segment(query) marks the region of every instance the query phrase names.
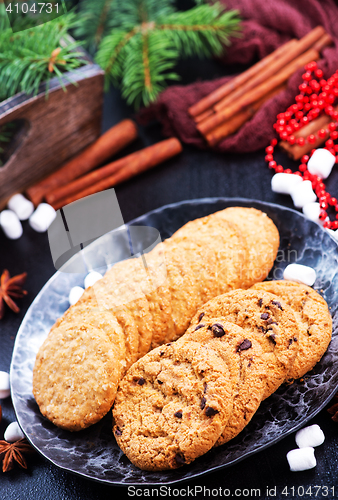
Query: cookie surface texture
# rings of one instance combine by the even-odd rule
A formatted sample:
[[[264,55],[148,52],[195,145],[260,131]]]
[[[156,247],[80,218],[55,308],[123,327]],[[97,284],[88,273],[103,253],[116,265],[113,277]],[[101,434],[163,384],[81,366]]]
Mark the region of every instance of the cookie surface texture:
[[[237,207],[230,207],[222,211],[217,212],[215,216],[229,221],[237,226],[241,231],[246,243],[247,255],[245,267],[242,268],[241,279],[242,277],[242,288],[248,288],[257,282],[263,281],[266,277],[273,266],[279,246],[279,233],[275,225],[265,212],[253,208]]]
[[[236,324],[245,330],[255,335],[256,340],[260,343],[263,351],[262,355],[266,364],[268,375],[264,399],[273,393],[283,382],[296,356],[298,349],[298,338],[299,334],[298,325],[293,310],[278,296],[262,290],[236,290],[215,298],[202,306],[193,319],[187,331],[191,331],[198,325],[200,315],[204,314],[203,321],[215,317],[223,317],[228,321]]]
[[[188,342],[178,347],[175,343],[158,347],[149,353],[132,366],[120,383],[113,410],[114,424],[113,431],[119,446],[134,465],[145,470],[161,470],[174,469],[189,463],[212,448],[219,437],[231,414],[233,403],[229,372],[225,363],[213,350],[202,346],[195,342]]]
[[[33,394],[40,408],[41,413],[59,427],[73,431],[81,430],[99,421],[110,409],[113,403],[121,373],[121,368],[118,362],[120,355],[119,346],[113,344],[106,332],[102,329],[83,322],[77,324],[65,322],[55,328],[40,348],[37,355],[33,373]]]
[[[235,324],[218,317],[206,320],[202,317],[195,330],[183,335],[177,342],[194,341],[213,349],[227,362],[233,383],[234,404],[228,423],[214,446],[222,445],[239,434],[249,422],[258,408],[263,398],[266,385],[267,367],[262,356],[262,349],[254,335]]]
[[[293,309],[298,323],[299,331],[299,347],[297,356],[292,366],[287,375],[287,379],[296,379],[301,377],[315,366],[325,352],[330,342],[332,334],[332,319],[326,302],[320,294],[310,287],[294,282],[284,280],[270,281],[257,284],[252,289],[265,290],[274,294],[280,297]]]

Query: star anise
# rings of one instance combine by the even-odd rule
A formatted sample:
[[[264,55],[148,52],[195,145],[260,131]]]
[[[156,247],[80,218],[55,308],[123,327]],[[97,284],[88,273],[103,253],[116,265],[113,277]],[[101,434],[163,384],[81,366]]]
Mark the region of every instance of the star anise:
[[[12,443],[2,440],[0,442],[0,461],[2,461],[2,468],[3,472],[6,472],[12,470],[16,461],[22,468],[27,469],[27,464],[25,459],[23,455],[25,453],[31,453],[35,451],[25,438],[24,438]]]
[[[14,302],[13,298],[21,298],[28,293],[24,290],[22,288],[27,276],[27,273],[23,273],[19,275],[15,276],[11,278],[8,270],[4,270],[1,276],[0,281],[0,320],[3,318],[5,310],[5,303],[17,314],[20,310],[16,303]]]
[[[333,397],[332,401],[334,404],[327,409],[328,413],[332,415],[332,417],[331,417],[334,422],[338,422],[338,393]]]

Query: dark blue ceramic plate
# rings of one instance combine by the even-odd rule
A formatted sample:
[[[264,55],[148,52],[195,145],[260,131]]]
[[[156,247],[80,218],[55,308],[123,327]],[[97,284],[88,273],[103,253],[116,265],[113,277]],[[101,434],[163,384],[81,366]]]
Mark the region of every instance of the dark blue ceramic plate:
[[[338,337],[337,333],[338,283],[338,257],[337,244],[329,234],[316,224],[306,219],[298,212],[276,205],[244,199],[207,198],[172,204],[153,211],[132,221],[131,225],[145,225],[157,228],[164,240],[187,221],[204,216],[229,206],[241,206],[254,207],[266,212],[278,227],[281,239],[280,250],[270,277],[277,279],[282,277],[282,272],[288,263],[296,261],[314,267],[317,273],[317,279],[314,288],[322,293],[329,305],[333,318],[333,338],[328,350],[312,372],[304,376],[304,382],[282,387],[262,404],[250,423],[234,440],[209,452],[188,466],[166,472],[145,472],[134,467],[118,448],[111,431],[111,414],[107,415],[101,422],[83,431],[72,433],[57,428],[41,415],[32,394],[32,371],[37,351],[55,320],[62,315],[68,306],[68,292],[75,284],[83,285],[83,275],[68,274],[57,272],[43,288],[29,309],[17,335],[10,373],[13,402],[19,423],[30,441],[41,454],[57,466],[87,478],[114,485],[161,485],[189,479],[228,466],[273,444],[302,426],[320,411],[337,390],[338,380]],[[100,256],[103,261],[109,249],[110,238],[109,233],[91,244],[85,251]]]

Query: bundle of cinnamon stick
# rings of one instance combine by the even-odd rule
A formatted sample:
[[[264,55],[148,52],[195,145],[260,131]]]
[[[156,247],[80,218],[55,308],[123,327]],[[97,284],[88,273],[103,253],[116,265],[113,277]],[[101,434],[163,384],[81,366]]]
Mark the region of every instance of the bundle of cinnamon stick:
[[[196,123],[197,128],[211,146],[215,145],[225,138],[238,130],[245,122],[249,120],[266,101],[285,88],[288,80],[296,71],[312,61],[319,59],[321,50],[332,43],[332,39],[325,31],[323,27],[317,26],[300,40],[293,39],[281,46],[249,69],[226,83],[189,108],[189,113]]]
[[[55,210],[84,197],[111,188],[120,183],[165,161],[181,152],[183,147],[177,138],[170,138],[131,154],[99,168],[96,168],[136,138],[138,134],[136,124],[131,120],[126,119],[110,129],[95,142],[61,168],[26,191],[27,195],[36,206],[43,200],[53,206]]]

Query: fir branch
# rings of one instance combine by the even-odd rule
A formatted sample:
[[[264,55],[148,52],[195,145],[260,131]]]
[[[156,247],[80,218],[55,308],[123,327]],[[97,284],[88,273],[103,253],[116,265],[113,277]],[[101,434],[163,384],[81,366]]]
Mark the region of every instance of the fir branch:
[[[0,32],[0,101],[8,98],[19,92],[24,92],[28,94],[36,94],[40,84],[44,81],[48,81],[56,75],[62,83],[62,73],[72,70],[88,62],[83,60],[83,54],[75,50],[79,42],[70,43],[65,46],[62,41],[67,35],[68,30],[75,24],[75,14],[67,14],[40,26],[15,33],[9,28]]]
[[[224,11],[220,3],[204,4],[199,0],[197,6],[185,12],[179,12],[175,11],[172,0],[124,0],[123,4],[111,3],[110,14],[115,13],[114,21],[119,27],[111,30],[110,34],[104,37],[100,45],[97,55],[96,60],[106,72],[107,82],[110,78],[115,85],[121,86],[123,96],[137,108],[142,102],[146,105],[155,100],[158,94],[165,86],[165,80],[178,80],[178,75],[171,71],[177,62],[180,55],[187,56],[195,55],[202,56],[220,55],[224,49],[224,45],[229,45],[229,37],[238,35],[239,27],[238,11]]]

